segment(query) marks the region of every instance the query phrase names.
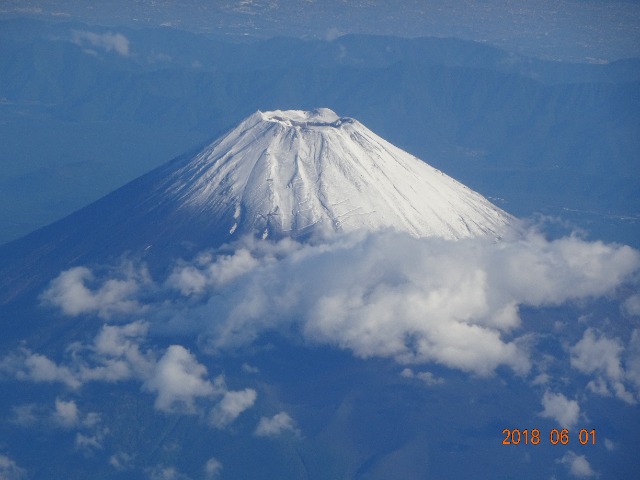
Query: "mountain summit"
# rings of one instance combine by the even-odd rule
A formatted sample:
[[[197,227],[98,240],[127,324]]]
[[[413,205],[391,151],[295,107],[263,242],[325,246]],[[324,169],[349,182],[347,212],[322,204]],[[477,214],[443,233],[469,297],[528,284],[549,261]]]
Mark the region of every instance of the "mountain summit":
[[[453,239],[477,236],[501,237],[509,227],[512,218],[480,195],[376,135],[356,120],[338,116],[328,108],[308,112],[293,110],[253,113],[226,134],[195,155],[184,155],[156,169],[63,219],[0,248],[0,291],[6,292],[0,303],[46,282],[60,271],[79,264],[111,262],[125,254],[160,259],[184,255],[186,247],[192,251],[219,246],[247,233],[266,238],[290,237],[304,239],[318,233],[392,229],[420,237],[430,236]]]
[[[420,160],[385,141],[356,120],[336,115],[332,110],[324,108],[312,111],[284,111],[256,112],[184,165],[177,168],[169,175],[167,185],[156,193],[163,197],[172,196],[183,211],[208,212],[213,222],[224,224],[230,234],[255,233],[263,237],[287,235],[299,237],[319,229],[340,232],[389,228],[419,236],[433,236],[452,239],[484,235],[500,236],[511,218],[481,196]]]

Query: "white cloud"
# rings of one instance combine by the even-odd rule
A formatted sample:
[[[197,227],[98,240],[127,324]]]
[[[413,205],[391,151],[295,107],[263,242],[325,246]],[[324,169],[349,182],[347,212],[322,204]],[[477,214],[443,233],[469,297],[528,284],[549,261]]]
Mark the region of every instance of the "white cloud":
[[[102,450],[103,448],[102,442],[107,431],[106,429],[98,429],[92,434],[87,434],[79,432],[76,433],[75,444],[76,449],[84,451],[88,453],[93,452],[93,450]]]
[[[0,480],[21,480],[27,478],[27,474],[26,470],[18,466],[14,460],[4,454],[0,454]]]
[[[640,254],[630,247],[585,241],[573,236],[550,241],[533,232],[516,239],[493,242],[487,239],[470,239],[454,242],[435,239],[417,239],[401,233],[389,233],[341,235],[321,244],[301,244],[290,239],[274,242],[245,238],[236,245],[235,253],[225,253],[205,252],[191,262],[180,262],[163,284],[167,288],[179,290],[184,296],[198,295],[198,302],[180,297],[168,303],[165,296],[146,306],[155,325],[203,335],[212,350],[222,350],[249,343],[268,330],[299,331],[307,341],[340,346],[361,357],[391,357],[404,364],[433,362],[480,375],[491,375],[498,366],[507,366],[520,375],[530,371],[530,337],[522,328],[519,310],[522,305],[536,306],[557,305],[573,300],[607,295],[640,268]],[[99,311],[98,305],[105,305],[103,315],[110,313],[121,301],[131,308],[133,285],[110,297],[109,302],[99,300],[109,281],[92,291],[83,284],[87,271],[65,271],[56,281],[67,280],[77,290],[70,301],[62,302],[63,294],[51,286],[48,292],[66,312]]]
[[[166,412],[177,412],[196,413],[195,403],[198,398],[205,397],[211,397],[215,392],[213,384],[205,378],[207,374],[207,368],[198,362],[193,354],[180,345],[171,345],[160,359],[151,375],[144,384],[145,389],[158,394],[155,401],[155,409]]]
[[[166,281],[169,286],[178,290],[184,295],[189,295],[202,293],[207,285],[207,278],[204,273],[195,267],[191,266],[183,266],[181,267],[176,267]]]
[[[53,416],[55,423],[56,423],[64,428],[72,428],[77,426],[80,422],[78,408],[74,401],[67,401],[56,399],[55,402],[55,410]]]
[[[604,336],[598,336],[593,329],[589,328],[584,333],[582,339],[570,349],[571,357],[571,366],[586,374],[595,374],[596,378],[588,386],[593,392],[603,395],[610,395],[610,388],[617,397],[628,403],[636,403],[633,395],[627,391],[623,383],[626,375],[621,363],[621,355],[624,349],[621,343],[615,339],[610,339]]]
[[[275,437],[280,435],[285,432],[290,432],[297,436],[300,434],[300,433],[294,421],[286,412],[282,411],[270,418],[262,416],[254,432],[254,435],[264,437]]]
[[[104,381],[113,382],[127,380],[133,378],[147,378],[155,362],[151,351],[141,352],[139,344],[147,334],[148,326],[146,322],[138,321],[122,326],[103,326],[94,340],[94,345],[73,344],[66,349],[71,358],[66,364],[59,364],[45,356],[31,351],[26,348],[22,348],[0,360],[0,371],[23,381],[54,383],[61,383],[76,390],[89,381]]]
[[[212,410],[209,417],[210,423],[217,428],[222,429],[230,424],[244,411],[253,406],[258,395],[255,390],[248,388],[240,391],[227,391],[217,405]]]
[[[113,381],[126,380],[132,378],[148,378],[154,366],[154,357],[151,351],[142,352],[139,343],[148,335],[149,323],[142,321],[137,321],[123,326],[104,325],[94,340],[94,344],[92,348],[95,364],[91,366],[84,366],[80,369],[82,381],[93,380]]]
[[[415,378],[423,381],[426,385],[431,386],[438,385],[444,383],[444,379],[441,378],[428,371],[416,372],[409,368],[404,368],[400,375],[405,378]]]
[[[180,472],[173,466],[168,466],[158,465],[152,469],[148,470],[148,473],[150,480],[190,480],[190,477]]]
[[[568,451],[559,462],[566,465],[569,471],[570,475],[580,478],[586,478],[595,476],[597,474],[592,469],[589,463],[584,455],[578,455],[572,451]]]
[[[101,34],[87,31],[74,31],[74,42],[81,46],[89,46],[101,49],[110,52],[114,52],[125,57],[130,55],[130,44],[128,39],[122,34],[109,32]]]
[[[115,314],[123,314],[139,312],[141,308],[137,301],[131,298],[139,291],[140,284],[149,281],[145,270],[137,272],[128,264],[121,269],[121,278],[112,278],[107,280],[94,291],[87,287],[87,283],[96,283],[96,279],[92,271],[85,267],[75,267],[63,272],[49,284],[48,289],[44,291],[40,298],[43,303],[60,308],[64,314],[72,316],[83,314],[96,314],[102,318],[109,318]]]
[[[221,374],[212,383],[207,377],[207,370],[190,351],[180,345],[170,345],[157,361],[155,353],[150,349],[142,352],[141,345],[148,333],[149,324],[140,320],[123,326],[104,325],[96,336],[92,344],[74,343],[67,348],[68,363],[60,365],[40,354],[36,354],[25,348],[0,360],[0,371],[22,381],[62,383],[76,390],[88,381],[115,382],[130,380],[140,380],[143,389],[156,395],[154,405],[157,410],[169,413],[192,414],[203,414],[205,409],[211,407],[210,423],[218,428],[224,428],[235,420],[239,414],[253,405],[257,396],[255,390],[229,391]],[[97,413],[90,413],[81,418],[76,402],[56,399],[54,412],[50,414],[54,424],[66,428],[85,428],[94,427],[101,421]],[[12,422],[22,426],[34,425],[39,421],[36,405],[14,406]],[[97,434],[87,435],[83,433],[77,436],[78,447],[99,447],[102,438]]]
[[[243,372],[251,374],[254,374],[259,372],[259,368],[251,365],[247,363],[243,363],[241,367]]]
[[[625,356],[626,369],[625,376],[634,387],[637,393],[638,397],[640,397],[640,329],[634,329],[632,332]]]
[[[640,293],[632,295],[626,299],[626,300],[623,304],[623,310],[627,315],[634,316],[640,316]]]
[[[62,383],[73,389],[79,388],[81,383],[68,367],[60,366],[45,356],[40,354],[34,353],[30,350],[26,348],[21,348],[16,352],[12,353],[4,357],[0,362],[0,371],[22,381],[29,381],[37,383]]]
[[[10,421],[14,424],[23,427],[29,427],[33,426],[38,422],[40,415],[37,405],[33,404],[27,404],[25,405],[20,405],[12,407],[12,416]]]
[[[223,468],[222,464],[219,460],[212,456],[206,463],[204,467],[205,476],[205,480],[213,480],[218,479],[220,475]]]
[[[541,417],[554,419],[562,428],[571,428],[577,424],[580,412],[580,408],[577,401],[568,399],[561,393],[555,394],[548,391],[543,395],[542,402],[544,409],[540,414]]]
[[[125,452],[119,451],[112,455],[109,459],[109,464],[115,469],[119,471],[127,470],[132,468],[134,459],[133,455],[129,454]]]
[[[574,237],[548,241],[533,233],[517,241],[496,243],[481,239],[450,242],[433,239],[417,239],[400,234],[389,234],[343,237],[330,244],[315,246],[288,245],[289,252],[262,264],[227,288],[221,288],[200,311],[191,311],[201,322],[215,314],[225,321],[216,323],[209,336],[214,347],[250,342],[264,330],[285,327],[290,322],[302,322],[302,334],[309,340],[337,345],[363,357],[375,356],[392,357],[401,362],[437,362],[451,367],[486,375],[505,364],[518,373],[527,373],[530,364],[524,342],[505,338],[520,326],[519,305],[553,305],[576,299],[607,294],[640,266],[640,255],[628,247],[586,242]],[[253,257],[260,259],[260,254],[253,251]]]
[[[214,286],[219,288],[259,266],[259,261],[245,248],[240,248],[230,255],[219,255],[213,262],[211,256],[201,254],[196,260],[196,265],[178,265],[167,279],[167,285],[178,290],[184,295],[200,294],[208,287]]]
[[[341,30],[336,27],[331,27],[326,31],[325,36],[325,40],[329,41],[333,41],[340,37],[344,35],[345,34]],[[341,48],[345,48],[342,45]]]

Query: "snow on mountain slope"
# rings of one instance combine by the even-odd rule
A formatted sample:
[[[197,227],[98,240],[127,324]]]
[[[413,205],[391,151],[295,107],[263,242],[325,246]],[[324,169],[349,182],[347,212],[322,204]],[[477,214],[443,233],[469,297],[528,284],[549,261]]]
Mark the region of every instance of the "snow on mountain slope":
[[[207,212],[223,221],[227,212],[229,234],[253,232],[265,238],[272,234],[299,236],[316,229],[348,232],[359,229],[374,230],[389,228],[408,232],[415,236],[433,236],[452,239],[483,235],[501,236],[512,218],[480,195],[381,138],[352,118],[341,118],[328,108],[308,112],[293,110],[288,111],[256,112],[185,165],[173,172],[165,190],[157,193],[177,198],[182,208]]]

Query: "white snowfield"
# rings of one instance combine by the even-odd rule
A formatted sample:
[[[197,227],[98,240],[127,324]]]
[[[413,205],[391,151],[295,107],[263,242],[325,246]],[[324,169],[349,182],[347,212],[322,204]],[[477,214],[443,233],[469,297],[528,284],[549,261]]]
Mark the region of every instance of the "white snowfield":
[[[210,214],[227,223],[229,234],[253,232],[265,238],[274,234],[300,236],[316,230],[346,232],[363,229],[369,230],[394,229],[420,237],[432,236],[453,239],[477,236],[503,236],[513,218],[481,196],[438,170],[386,141],[352,118],[340,117],[329,108],[310,111],[284,111],[256,112],[174,172],[165,192],[177,198],[180,208],[196,209],[202,214]]]

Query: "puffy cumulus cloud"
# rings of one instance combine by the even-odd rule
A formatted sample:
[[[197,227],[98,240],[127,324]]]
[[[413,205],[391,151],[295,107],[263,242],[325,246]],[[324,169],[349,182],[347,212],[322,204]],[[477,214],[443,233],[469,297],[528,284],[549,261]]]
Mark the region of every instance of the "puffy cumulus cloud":
[[[338,346],[364,358],[374,356],[393,358],[404,364],[433,362],[481,375],[491,375],[498,366],[507,366],[520,375],[528,373],[532,364],[529,359],[530,337],[521,328],[519,307],[557,305],[570,301],[609,294],[640,268],[640,253],[626,246],[591,242],[572,236],[550,241],[533,232],[511,240],[469,239],[454,242],[437,239],[417,239],[404,234],[388,232],[337,236],[321,244],[304,244],[288,239],[275,242],[247,238],[218,252],[204,252],[190,262],[180,261],[156,292],[156,301],[146,305],[148,315],[166,329],[192,330],[207,339],[208,346],[215,350],[250,343],[266,330],[297,331],[308,341]],[[72,316],[80,312],[96,312],[103,315],[139,307],[133,296],[144,282],[131,275],[108,280],[92,291],[86,285],[92,273],[81,267],[61,273],[43,296]],[[166,289],[179,291],[182,296],[168,295],[173,301],[167,302]]]
[[[540,306],[561,304],[568,301],[608,294],[640,267],[640,255],[630,247],[591,242],[572,237],[549,241],[534,233],[512,241],[494,242],[484,239],[472,239],[453,242],[435,239],[417,239],[398,233],[345,236],[321,245],[302,245],[292,242],[280,247],[278,255],[267,255],[252,245],[247,247],[258,263],[249,272],[213,290],[204,305],[188,310],[193,327],[207,330],[212,348],[222,348],[250,342],[267,329],[289,330],[294,323],[307,340],[348,348],[360,357],[380,356],[393,358],[404,363],[433,361],[455,368],[483,375],[491,374],[500,364],[508,366],[518,373],[527,373],[530,367],[526,339],[512,336],[521,325],[519,310],[520,305]],[[199,272],[207,269],[199,264]]]
[[[67,350],[68,360],[66,364],[59,364],[45,356],[24,347],[0,360],[0,371],[19,380],[40,383],[61,383],[73,389],[78,389],[85,383],[91,381],[103,381],[114,382],[147,377],[156,362],[150,350],[143,353],[139,344],[147,334],[148,326],[146,322],[138,321],[122,326],[104,325],[95,338],[92,345],[72,344]]]
[[[578,478],[586,478],[596,476],[596,472],[591,467],[588,461],[584,455],[578,455],[572,451],[568,451],[560,460],[559,462],[565,465],[569,469],[569,474]]]
[[[176,266],[168,278],[166,283],[170,287],[178,290],[184,295],[200,294],[208,287],[220,287],[256,268],[260,263],[247,248],[240,248],[232,254],[216,256],[215,261],[210,253],[204,253],[198,256],[193,265],[183,264]],[[266,260],[263,255],[262,260]]]
[[[198,362],[194,355],[185,348],[179,345],[171,345],[160,359],[151,375],[144,384],[144,388],[157,394],[155,402],[155,408],[161,411],[167,412],[182,411],[190,413],[196,413],[195,402],[199,397],[212,397],[215,392],[214,385],[206,379],[207,373],[206,367]]]
[[[617,397],[631,404],[636,403],[634,396],[625,387],[624,382],[627,375],[622,366],[621,357],[624,348],[619,340],[599,335],[590,327],[584,333],[582,339],[570,349],[570,358],[571,366],[585,374],[595,374],[596,378],[587,385],[593,392],[603,395],[610,395],[612,390]],[[632,364],[632,371],[630,375],[633,380],[634,370]]]
[[[72,428],[78,425],[80,422],[78,407],[74,401],[66,401],[59,399],[55,399],[55,410],[53,416],[56,423],[64,428]]]
[[[206,463],[204,467],[205,480],[214,480],[219,478],[221,474],[223,467],[222,463],[214,457],[211,457]]]
[[[96,278],[92,271],[85,267],[75,267],[65,271],[52,281],[49,286],[40,297],[41,301],[45,304],[60,308],[64,314],[72,316],[83,314],[96,314],[102,318],[108,318],[115,314],[123,314],[139,312],[141,308],[140,304],[132,298],[139,290],[141,285],[150,281],[146,270],[137,271],[130,265],[124,265],[118,273],[121,278],[110,278],[93,291],[87,284],[96,283]]]
[[[0,360],[0,371],[4,374],[22,381],[29,381],[37,383],[62,383],[73,389],[81,387],[81,382],[70,368],[64,366],[60,366],[46,356],[34,352],[24,347],[17,351],[9,354]]]
[[[101,34],[88,31],[75,31],[73,37],[73,42],[81,46],[97,48],[109,52],[114,52],[125,57],[130,55],[130,43],[126,36],[119,33],[106,32]]]
[[[543,395],[542,404],[544,409],[539,415],[545,418],[550,418],[554,420],[563,428],[571,428],[577,424],[580,412],[580,408],[577,401],[568,399],[561,393],[555,394],[548,391]]]
[[[253,434],[260,437],[276,437],[286,432],[290,432],[297,436],[300,434],[300,433],[294,421],[286,412],[282,411],[270,418],[262,416]]]
[[[76,390],[88,382],[117,382],[135,380],[140,381],[142,389],[155,394],[154,409],[167,413],[204,414],[209,409],[210,423],[218,428],[224,428],[235,420],[239,414],[253,405],[257,396],[255,390],[229,391],[222,375],[210,380],[205,366],[198,362],[194,354],[181,345],[171,345],[160,355],[151,348],[143,349],[141,345],[148,333],[148,323],[140,321],[124,325],[104,325],[90,344],[74,343],[66,348],[67,362],[59,364],[44,356],[22,348],[0,360],[0,372],[22,381],[60,383]],[[100,422],[96,414],[89,414],[83,419],[74,400],[56,399],[54,413],[50,415],[55,425],[67,428],[90,427]],[[39,413],[36,405],[25,405],[14,408],[12,423],[27,426],[37,423]],[[95,434],[91,436],[81,434],[77,440],[79,446],[97,448],[102,438]]]
[[[27,471],[16,464],[16,462],[6,455],[0,453],[0,480],[21,480],[27,478]]]
[[[208,423],[216,428],[222,429],[233,423],[240,414],[254,405],[257,397],[256,391],[249,388],[239,391],[232,391],[227,388],[224,377],[220,374],[212,383],[207,377],[207,370],[205,366],[199,363],[193,354],[180,345],[171,345],[157,363],[152,373],[143,385],[144,389],[156,394],[155,409],[168,413],[201,414],[209,405],[213,405],[208,414]]]
[[[122,326],[104,325],[94,340],[94,344],[91,349],[94,357],[99,365],[82,369],[82,376],[84,380],[97,379],[112,381],[125,380],[131,378],[147,378],[154,366],[154,353],[150,350],[142,351],[140,343],[146,338],[149,328],[149,323],[142,321],[138,321]]]
[[[51,415],[51,419],[54,426],[66,429],[75,429],[84,430],[88,435],[79,432],[77,436],[85,438],[94,438],[92,446],[96,446],[98,438],[101,440],[106,432],[100,432],[101,415],[95,412],[90,412],[83,415],[79,408],[74,400],[65,401],[57,397],[54,404],[54,409]],[[78,437],[76,437],[76,444],[78,444]]]
[[[64,400],[56,397],[53,408],[41,405],[32,404],[17,406],[12,409],[15,416],[10,420],[15,424],[25,428],[34,427],[50,429],[62,429],[75,432],[75,449],[87,453],[102,449],[104,440],[109,430],[102,425],[102,418],[100,414],[95,412],[83,413],[74,400]],[[4,478],[0,474],[0,480]]]
[[[255,390],[248,388],[240,391],[229,391],[225,392],[222,398],[219,402],[212,410],[209,416],[209,420],[210,424],[219,429],[224,428],[233,422],[243,412],[253,406],[257,398],[257,394]]]

